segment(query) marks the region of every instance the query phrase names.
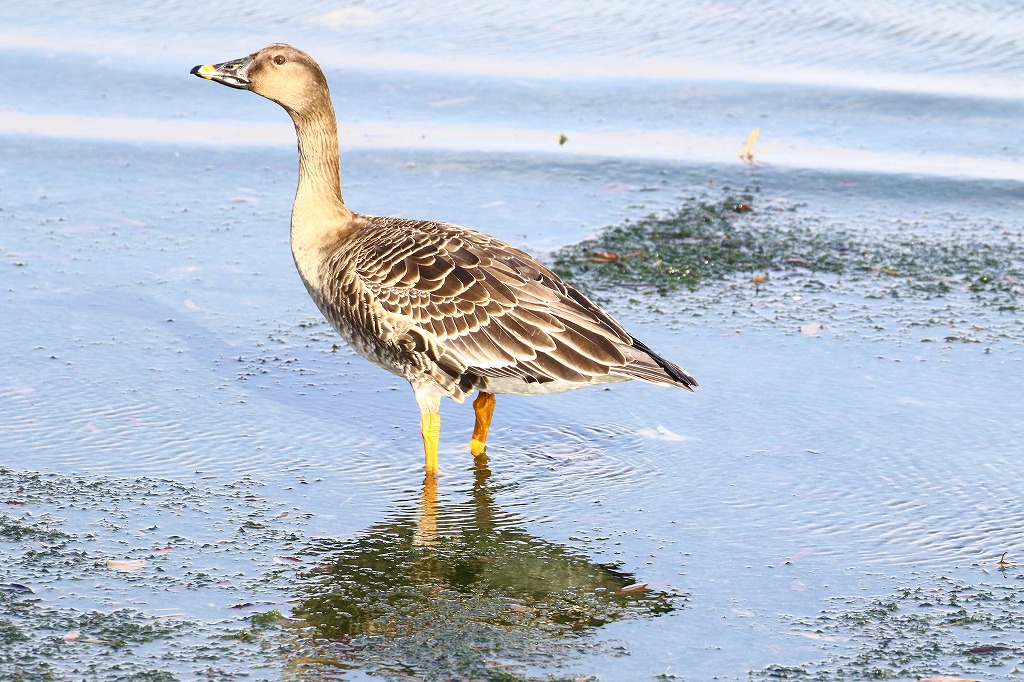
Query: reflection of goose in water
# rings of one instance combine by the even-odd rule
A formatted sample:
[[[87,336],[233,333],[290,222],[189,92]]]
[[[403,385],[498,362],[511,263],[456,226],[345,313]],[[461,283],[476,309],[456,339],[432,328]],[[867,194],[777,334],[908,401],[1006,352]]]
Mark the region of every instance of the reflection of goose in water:
[[[306,550],[320,559],[317,567],[305,575],[293,613],[305,653],[303,664],[322,671],[356,667],[370,673],[408,675],[416,679],[491,679],[521,666],[551,667],[572,659],[575,650],[594,646],[585,636],[605,624],[620,620],[654,616],[680,608],[685,600],[681,594],[647,589],[629,589],[637,580],[614,565],[595,563],[579,552],[526,533],[516,516],[494,508],[485,459],[479,458],[471,499],[463,503],[437,505],[435,479],[427,479],[417,507],[407,509],[367,530],[360,538],[343,541],[320,541]],[[500,679],[529,679],[511,675]]]

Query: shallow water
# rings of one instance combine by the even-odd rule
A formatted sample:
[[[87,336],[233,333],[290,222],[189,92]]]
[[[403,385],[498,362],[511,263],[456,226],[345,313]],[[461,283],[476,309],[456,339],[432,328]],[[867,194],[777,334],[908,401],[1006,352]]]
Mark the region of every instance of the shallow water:
[[[291,126],[273,104],[188,76],[192,64],[236,57],[274,39],[294,42],[324,61],[343,123],[343,185],[348,204],[365,213],[437,218],[478,227],[541,256],[614,225],[729,187],[756,187],[757,206],[777,207],[872,238],[910,229],[942,239],[1021,232],[1019,34],[1024,17],[1011,3],[868,5],[757,3],[631,4],[629,8],[354,5],[328,16],[314,4],[199,7],[9,4],[0,7],[5,68],[0,80],[0,275],[4,371],[0,378],[0,549],[4,554],[1,671],[108,679],[162,670],[178,679],[249,674],[251,679],[473,678],[742,679],[763,674],[792,679],[862,679],[878,669],[901,680],[942,673],[996,680],[1024,664],[1018,618],[1021,545],[1021,315],[958,291],[938,298],[873,298],[853,284],[808,293],[806,272],[776,277],[756,294],[744,278],[663,296],[632,289],[595,292],[640,339],[693,372],[702,385],[695,395],[629,384],[540,399],[500,398],[486,468],[474,468],[465,447],[473,423],[468,405],[442,406],[441,481],[422,488],[417,411],[408,386],[341,347],[308,300],[290,262],[286,226],[296,171]],[[763,129],[753,168],[735,157],[754,126]],[[967,600],[972,618],[952,626],[933,612]],[[883,643],[902,638],[926,648],[897,662]],[[126,573],[106,567],[109,559],[148,562]],[[829,328],[813,336],[797,330],[811,321]],[[970,654],[986,643],[1008,649]]]

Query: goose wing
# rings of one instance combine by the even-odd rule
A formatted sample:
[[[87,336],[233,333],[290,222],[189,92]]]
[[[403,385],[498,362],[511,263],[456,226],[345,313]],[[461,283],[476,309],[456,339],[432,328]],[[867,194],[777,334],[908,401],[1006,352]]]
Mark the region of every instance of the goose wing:
[[[387,313],[412,323],[406,334],[425,335],[426,339],[413,339],[414,346],[429,346],[433,341],[465,365],[462,371],[485,377],[521,377],[523,381],[585,383],[630,363],[634,340],[624,328],[532,257],[498,240],[465,228],[441,223],[375,218],[356,259],[356,273],[373,298]]]

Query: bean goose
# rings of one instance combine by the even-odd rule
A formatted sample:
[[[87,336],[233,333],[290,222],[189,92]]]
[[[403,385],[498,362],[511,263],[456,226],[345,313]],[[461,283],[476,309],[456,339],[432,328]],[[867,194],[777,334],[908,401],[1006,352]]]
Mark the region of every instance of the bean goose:
[[[419,406],[427,476],[437,475],[441,398],[446,396],[460,402],[475,389],[475,428],[469,448],[475,457],[483,454],[497,394],[540,394],[568,391],[596,384],[633,379],[691,389],[698,384],[685,370],[656,354],[597,306],[531,256],[495,238],[461,226],[433,221],[369,216],[352,212],[341,200],[337,123],[325,75],[310,55],[285,44],[273,44],[241,59],[194,67],[190,73],[234,88],[248,90],[280,104],[292,118],[298,139],[299,179],[291,219],[291,247],[298,274],[321,312],[356,351],[374,363],[410,382]]]

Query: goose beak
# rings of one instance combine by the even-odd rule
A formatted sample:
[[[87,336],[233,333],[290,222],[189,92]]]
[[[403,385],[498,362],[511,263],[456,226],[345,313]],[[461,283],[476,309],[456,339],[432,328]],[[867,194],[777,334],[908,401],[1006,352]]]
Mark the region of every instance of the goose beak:
[[[247,70],[252,62],[252,54],[250,56],[217,64],[198,65],[192,68],[190,73],[199,77],[210,80],[238,89],[249,89],[251,83],[247,75]]]

